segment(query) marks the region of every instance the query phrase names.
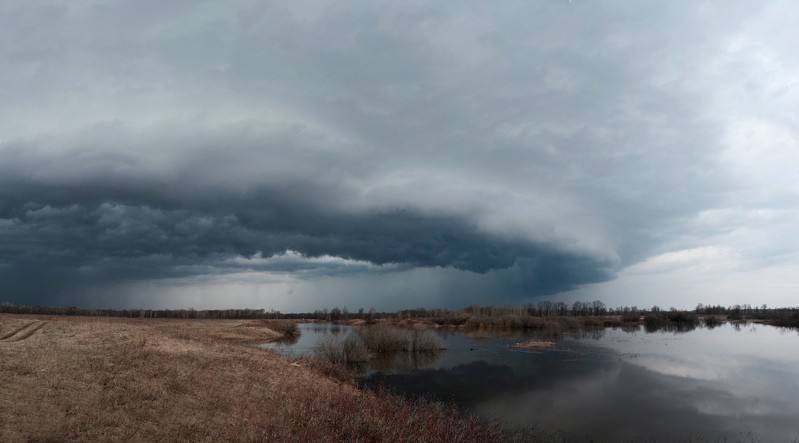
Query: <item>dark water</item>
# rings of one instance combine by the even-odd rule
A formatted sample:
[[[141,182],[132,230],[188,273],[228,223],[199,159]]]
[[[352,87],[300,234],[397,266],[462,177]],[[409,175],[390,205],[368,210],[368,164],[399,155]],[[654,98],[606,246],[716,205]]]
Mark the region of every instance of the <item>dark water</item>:
[[[406,354],[374,362],[364,370],[363,385],[369,388],[384,388],[404,395],[453,402],[468,411],[484,417],[497,418],[510,428],[524,431],[528,435],[572,441],[799,441],[799,336],[796,332],[762,325],[735,326],[726,324],[713,329],[697,329],[686,333],[607,330],[558,340],[553,348],[538,350],[513,349],[510,345],[537,336],[530,334],[513,336],[448,334],[442,336],[449,349],[433,357],[414,358]],[[295,355],[311,352],[316,339],[328,333],[348,334],[351,329],[329,325],[301,325],[301,337],[294,344],[266,345]]]

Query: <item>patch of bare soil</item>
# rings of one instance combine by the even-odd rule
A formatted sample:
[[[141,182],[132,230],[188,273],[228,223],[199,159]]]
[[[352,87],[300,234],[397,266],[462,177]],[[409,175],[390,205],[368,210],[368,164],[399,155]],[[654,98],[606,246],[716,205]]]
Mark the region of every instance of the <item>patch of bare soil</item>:
[[[21,326],[15,328],[11,328],[8,332],[0,334],[0,342],[4,341],[9,342],[24,340],[28,338],[40,329],[46,325],[47,321],[34,320],[28,323],[25,323]]]

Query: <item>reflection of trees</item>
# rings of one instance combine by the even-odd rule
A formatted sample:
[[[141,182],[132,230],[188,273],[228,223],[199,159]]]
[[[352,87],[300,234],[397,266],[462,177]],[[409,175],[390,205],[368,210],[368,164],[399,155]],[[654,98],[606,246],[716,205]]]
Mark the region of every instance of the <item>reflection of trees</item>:
[[[445,369],[423,370],[410,373],[376,373],[360,381],[363,387],[375,389],[388,389],[409,397],[432,397],[436,400],[443,401],[454,401],[460,404],[479,402],[484,399],[492,397],[502,392],[513,392],[531,383],[535,383],[535,379],[528,377],[520,377],[507,365],[490,364],[484,361],[478,361]]]
[[[647,333],[651,333],[655,332],[664,331],[676,333],[682,333],[694,330],[699,324],[699,320],[695,313],[673,310],[668,312],[649,313],[645,316],[644,323],[644,328]]]
[[[326,323],[313,323],[311,327],[310,328],[312,332],[319,334],[324,333],[326,332],[328,328],[328,324]]]
[[[692,331],[696,329],[700,326],[700,322],[689,322],[685,323],[679,322],[672,322],[665,319],[650,320],[644,323],[643,330],[647,333],[663,332],[684,333]],[[614,330],[620,330],[626,333],[634,334],[642,330],[641,325],[635,324],[622,324],[624,325],[611,327]],[[713,324],[704,326],[711,330],[718,325]]]
[[[697,328],[697,324],[670,323],[660,324],[652,324],[646,323],[644,326],[646,333],[662,332],[683,333],[692,331]]]
[[[456,332],[447,328],[441,328],[439,329],[435,329],[434,332],[439,335],[442,339],[446,339],[450,337],[451,336],[456,335]]]
[[[604,336],[605,332],[605,328],[590,328],[574,331],[570,331],[552,338],[559,338],[566,337],[578,339],[588,339],[599,340]]]
[[[704,326],[708,329],[713,329],[723,324],[723,320],[720,318],[716,316],[712,315],[708,315],[704,317]]]
[[[431,365],[444,353],[439,351],[437,352],[387,352],[374,354],[367,364],[377,371],[382,372],[416,370],[422,369]]]
[[[635,333],[639,332],[641,328],[639,324],[623,324],[620,328],[623,332],[630,333]]]
[[[752,325],[754,325],[754,322],[746,321],[732,321],[734,322],[730,322],[732,326],[735,331],[739,332],[742,330],[742,326],[747,328]]]
[[[558,342],[565,338],[598,340],[605,336],[605,327],[591,327],[582,329],[559,331],[500,330],[496,330],[486,331],[482,330],[474,331],[463,331],[459,335],[469,338],[472,345],[477,346],[482,346],[486,343],[490,343],[497,339],[511,340],[515,341],[526,340],[534,340]]]
[[[572,361],[551,361],[545,364],[532,364],[527,358],[527,364],[513,367],[507,364],[492,363],[482,360],[440,369],[424,369],[411,372],[376,372],[360,380],[361,386],[373,389],[388,389],[405,396],[431,398],[441,401],[453,402],[459,405],[468,407],[489,399],[508,394],[514,396],[538,390],[548,390],[557,384],[565,387],[574,386],[574,382],[599,374],[606,373],[613,362],[602,363],[598,362],[576,364]]]

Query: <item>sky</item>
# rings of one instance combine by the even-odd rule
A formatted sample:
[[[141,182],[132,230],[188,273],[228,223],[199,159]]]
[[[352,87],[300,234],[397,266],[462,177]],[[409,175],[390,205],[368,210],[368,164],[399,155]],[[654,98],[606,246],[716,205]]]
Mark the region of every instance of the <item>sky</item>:
[[[0,302],[110,308],[261,308],[292,312],[335,307],[393,309],[600,299],[607,304],[691,308],[697,304],[799,306],[799,31],[799,5],[792,1],[416,1],[173,1],[25,0],[0,3]]]

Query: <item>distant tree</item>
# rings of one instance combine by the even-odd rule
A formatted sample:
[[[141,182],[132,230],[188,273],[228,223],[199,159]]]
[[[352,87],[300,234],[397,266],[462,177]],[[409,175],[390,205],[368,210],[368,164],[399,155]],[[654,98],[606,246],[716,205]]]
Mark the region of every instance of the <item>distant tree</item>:
[[[596,316],[600,316],[604,314],[605,312],[605,305],[602,301],[596,300],[592,302],[593,311],[593,315]]]
[[[552,302],[550,301],[542,301],[538,302],[538,309],[539,311],[541,316],[547,317],[551,316],[553,311]]]

